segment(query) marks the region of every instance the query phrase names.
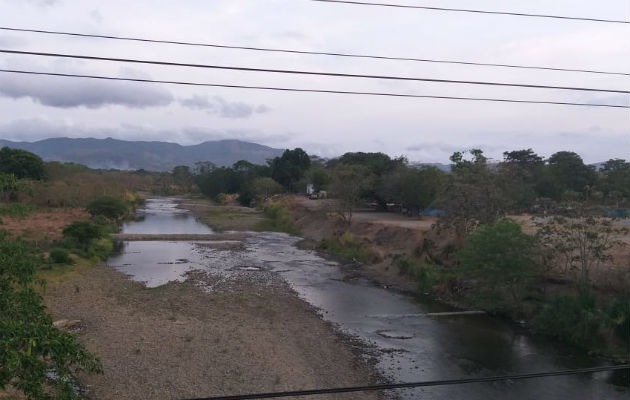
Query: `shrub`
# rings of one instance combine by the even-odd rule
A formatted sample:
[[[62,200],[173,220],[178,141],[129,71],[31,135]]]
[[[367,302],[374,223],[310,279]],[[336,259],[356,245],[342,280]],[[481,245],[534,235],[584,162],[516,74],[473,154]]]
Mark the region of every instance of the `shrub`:
[[[338,237],[333,236],[323,238],[318,247],[322,249],[346,259],[353,260],[363,263],[373,263],[379,261],[379,256],[370,247],[355,236],[348,232],[345,232],[344,234]]]
[[[613,329],[617,337],[628,346],[630,343],[630,298],[626,295],[618,298],[606,308],[606,313],[609,319],[609,324]]]
[[[9,385],[23,393],[28,399],[73,399],[77,398],[73,391],[71,374],[77,370],[82,369],[92,372],[102,372],[100,361],[91,354],[79,343],[74,335],[59,330],[52,325],[52,318],[46,313],[41,297],[33,287],[38,283],[35,276],[37,265],[41,263],[41,258],[34,254],[24,242],[11,239],[6,232],[0,232],[0,339],[0,388],[5,388]],[[51,370],[60,378],[53,381],[48,380],[47,376]]]
[[[49,253],[49,260],[53,263],[57,264],[68,265],[73,264],[73,260],[70,256],[68,250],[61,248],[52,248]]]
[[[24,218],[33,213],[37,209],[30,205],[22,203],[8,203],[10,204],[0,205],[0,215],[8,216],[11,217]]]
[[[545,306],[539,314],[533,318],[532,325],[535,330],[553,337],[559,339],[565,340],[582,347],[588,347],[594,344],[601,342],[600,328],[602,324],[603,320],[601,313],[596,306],[595,298],[590,295],[581,295],[576,297],[564,296],[555,297],[549,305]]]
[[[462,272],[479,282],[491,292],[499,289],[503,286],[508,286],[513,301],[516,305],[520,299],[520,292],[523,286],[536,277],[537,273],[536,265],[533,259],[533,253],[535,238],[522,232],[521,226],[514,221],[505,219],[490,225],[485,225],[469,236],[458,254],[458,258]]]
[[[82,221],[75,222],[65,227],[63,233],[64,237],[73,243],[85,248],[94,240],[102,237],[102,232],[99,226],[90,222]]]
[[[117,220],[125,216],[128,211],[128,207],[123,200],[112,197],[105,196],[98,198],[89,203],[86,209],[93,217],[98,216],[102,216],[111,219]]]
[[[284,204],[278,203],[265,207],[263,212],[267,220],[261,222],[257,227],[258,230],[264,230],[281,232],[285,232],[290,234],[297,235],[301,232],[299,230],[294,224],[294,219],[289,209]]]

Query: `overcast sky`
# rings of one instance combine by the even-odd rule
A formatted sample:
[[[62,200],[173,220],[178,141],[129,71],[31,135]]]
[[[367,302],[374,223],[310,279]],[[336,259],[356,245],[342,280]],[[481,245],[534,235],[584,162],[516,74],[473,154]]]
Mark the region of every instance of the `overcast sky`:
[[[208,140],[234,138],[282,148],[302,147],[309,152],[332,158],[347,151],[383,151],[393,156],[406,155],[411,161],[446,162],[452,152],[478,146],[498,160],[504,151],[531,147],[544,157],[562,149],[578,152],[589,163],[616,157],[630,159],[630,112],[626,109],[613,109],[303,93],[289,93],[99,81],[71,78],[33,77],[0,73],[0,139],[31,141],[56,136],[156,140],[193,144]],[[456,13],[321,3],[304,0],[197,0],[178,1],[138,0],[0,0],[0,25],[6,26],[250,46],[278,47],[305,50],[465,60],[630,72],[630,37],[628,25]],[[301,69],[367,74],[384,74],[450,79],[504,81],[535,84],[630,89],[629,77],[546,71],[525,70],[283,54],[64,37],[0,31],[0,48],[268,68]],[[630,95],[473,86],[209,70],[45,58],[0,54],[0,66],[32,70],[233,84],[463,96],[630,104]],[[523,3],[497,0],[384,0],[384,2],[579,16],[630,20],[630,3],[626,0],[531,0]]]

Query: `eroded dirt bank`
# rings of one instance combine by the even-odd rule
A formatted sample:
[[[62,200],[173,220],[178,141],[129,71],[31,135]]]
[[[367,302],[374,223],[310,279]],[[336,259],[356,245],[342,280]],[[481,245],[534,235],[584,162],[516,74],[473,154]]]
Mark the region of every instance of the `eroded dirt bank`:
[[[230,285],[230,289],[205,292],[199,288],[212,283],[213,278],[193,272],[185,283],[173,283],[149,290],[108,266],[100,265],[46,289],[45,302],[54,317],[81,320],[79,339],[93,352],[101,357],[105,373],[97,376],[79,375],[78,380],[87,391],[87,397],[95,399],[156,399],[179,398],[363,384],[375,381],[369,365],[332,326],[324,321],[282,281],[273,279],[263,284],[245,281]],[[360,393],[343,397],[356,399],[377,398],[374,394]]]

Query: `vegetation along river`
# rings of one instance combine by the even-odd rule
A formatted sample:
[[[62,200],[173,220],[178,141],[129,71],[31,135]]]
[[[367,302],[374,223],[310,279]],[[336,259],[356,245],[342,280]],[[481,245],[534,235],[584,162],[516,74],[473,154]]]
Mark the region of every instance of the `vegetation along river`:
[[[382,375],[395,382],[449,379],[560,370],[605,365],[605,361],[588,356],[575,348],[545,339],[507,323],[485,315],[427,316],[422,314],[449,311],[448,307],[423,299],[419,299],[383,288],[361,277],[355,266],[349,267],[324,259],[314,251],[298,249],[295,245],[301,238],[279,233],[252,233],[241,241],[129,241],[122,244],[120,252],[109,259],[110,265],[151,287],[186,278],[185,273],[191,270],[201,270],[221,278],[215,285],[229,285],[243,276],[258,280],[264,285],[265,276],[278,273],[305,300],[319,309],[323,318],[335,324],[342,330],[366,342],[377,359],[376,367]],[[453,399],[627,399],[629,394],[627,371],[515,381],[408,389],[394,393],[402,398]],[[124,225],[122,233],[137,234],[212,234],[212,229],[198,222],[185,210],[178,209],[175,199],[150,199],[138,213],[138,220]]]

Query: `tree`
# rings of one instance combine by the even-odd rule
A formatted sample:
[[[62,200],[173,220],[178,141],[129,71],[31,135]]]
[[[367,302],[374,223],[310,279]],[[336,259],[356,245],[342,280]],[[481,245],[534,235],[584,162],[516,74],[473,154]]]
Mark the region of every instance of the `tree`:
[[[591,271],[602,263],[611,260],[610,249],[623,244],[618,238],[628,233],[628,228],[616,227],[611,219],[592,216],[582,216],[575,218],[556,217],[537,224],[539,240],[548,263],[552,263],[554,266],[563,268],[563,272],[576,271],[577,275],[576,279],[580,292],[585,293],[589,291]]]
[[[335,212],[339,215],[346,225],[350,225],[352,221],[353,211],[361,200],[361,196],[365,189],[370,186],[370,174],[368,169],[364,167],[355,165],[338,165],[331,173],[331,178],[329,186],[329,190],[332,196],[336,199]]]
[[[339,165],[354,166],[358,166],[365,169],[367,172],[366,178],[370,180],[371,184],[365,187],[361,197],[374,200],[380,209],[386,209],[387,198],[383,196],[385,184],[385,178],[393,173],[398,169],[406,166],[407,162],[406,158],[402,157],[392,159],[388,155],[381,153],[348,152],[343,155],[338,159],[329,161],[329,167],[334,167]]]
[[[384,179],[383,191],[380,196],[389,200],[400,203],[407,207],[416,207],[423,209],[430,206],[437,198],[445,188],[447,181],[447,174],[444,172],[434,167],[411,168],[405,167],[396,170]]]
[[[473,157],[469,160],[464,158],[464,154],[459,152],[454,153],[451,157],[452,165],[452,173],[450,181],[442,196],[435,203],[444,210],[445,214],[438,222],[438,229],[454,229],[459,240],[463,239],[473,232],[480,225],[494,223],[504,215],[509,206],[509,200],[505,194],[505,183],[497,172],[489,168],[486,158],[481,150],[475,148],[469,152]]]
[[[271,170],[271,177],[286,188],[291,192],[295,192],[295,183],[301,179],[309,168],[311,164],[310,158],[306,152],[300,148],[296,148],[292,150],[285,150],[281,157],[277,157],[270,161],[269,166]]]
[[[189,167],[185,165],[181,165],[174,167],[171,173],[176,184],[184,188],[189,191],[194,183],[194,177]]]
[[[201,161],[195,163],[194,169],[193,171],[195,175],[201,175],[206,174],[212,171],[218,167],[213,163],[209,161]]]
[[[512,300],[516,303],[520,300],[519,296],[521,288],[535,277],[537,272],[533,256],[535,238],[524,233],[520,225],[513,220],[503,219],[493,224],[481,226],[476,232],[469,236],[458,254],[459,265],[469,276],[479,281],[483,287],[495,290],[507,284],[512,296]]]
[[[548,161],[548,167],[553,183],[551,192],[543,195],[559,200],[560,200],[564,191],[569,190],[579,193],[583,193],[595,184],[597,177],[594,168],[585,165],[581,157],[574,152],[562,151],[553,154]]]
[[[257,178],[251,182],[252,189],[255,196],[264,201],[271,197],[271,196],[275,194],[282,193],[283,189],[281,185],[271,178],[267,177],[260,177],[262,178]]]
[[[197,175],[196,180],[198,187],[203,194],[211,198],[214,198],[221,193],[238,193],[243,185],[243,180],[240,174],[231,168],[221,167]]]
[[[601,189],[608,198],[616,203],[617,207],[622,199],[630,199],[630,163],[622,159],[611,159],[606,162],[601,170],[602,177],[601,182]]]
[[[42,180],[45,176],[44,164],[42,159],[33,153],[19,149],[12,149],[8,147],[3,147],[0,151],[0,172],[3,173],[15,175],[18,179],[25,179]]]
[[[515,211],[522,212],[532,207],[537,197],[535,186],[541,176],[541,172],[544,166],[544,160],[530,149],[524,150],[519,150],[503,153],[504,157],[503,162],[499,164],[499,171],[503,176],[507,186],[506,194],[511,198]]]
[[[79,343],[74,335],[61,331],[53,326],[51,317],[47,315],[41,297],[33,287],[39,283],[35,278],[36,267],[42,260],[33,253],[24,242],[11,239],[6,232],[0,232],[0,339],[0,390],[10,386],[20,391],[30,399],[79,399],[73,392],[71,373],[81,369],[96,373],[102,372],[100,361],[92,355]],[[59,378],[49,382],[47,375],[51,369]]]

